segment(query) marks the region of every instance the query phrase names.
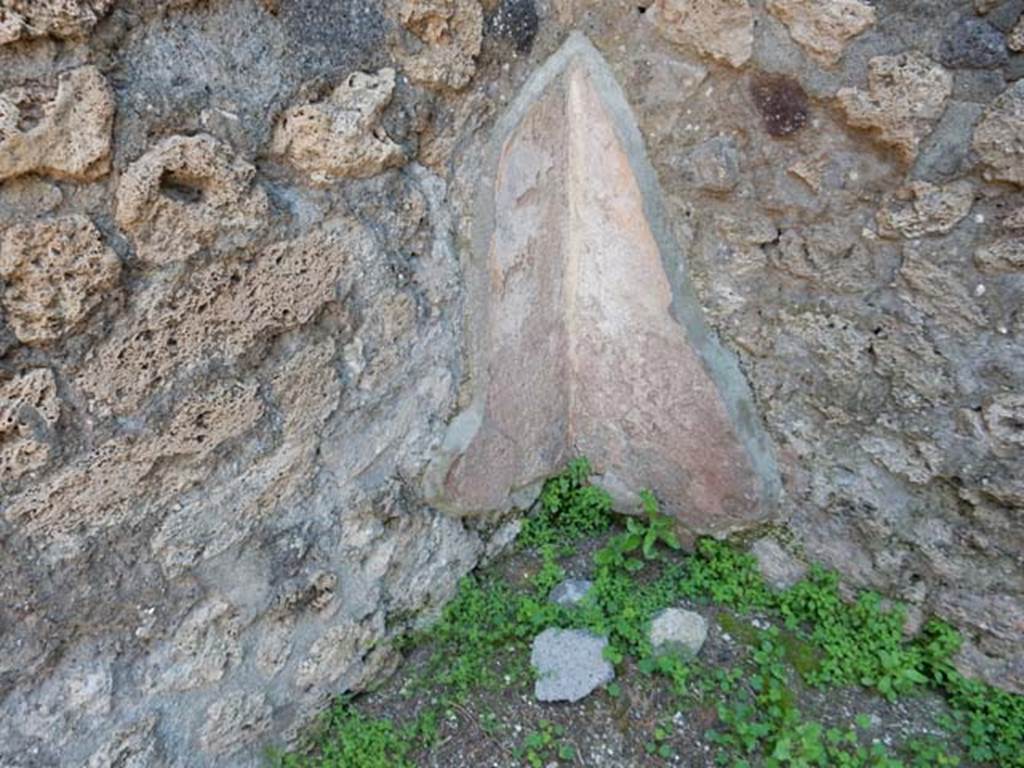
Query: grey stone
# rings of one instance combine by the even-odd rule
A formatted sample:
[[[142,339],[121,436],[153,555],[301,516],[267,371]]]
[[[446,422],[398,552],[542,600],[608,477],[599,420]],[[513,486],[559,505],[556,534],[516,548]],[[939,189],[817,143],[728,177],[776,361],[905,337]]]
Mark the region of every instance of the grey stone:
[[[271,710],[264,695],[259,693],[229,695],[212,703],[205,713],[201,742],[203,749],[212,754],[224,754],[234,752],[247,745],[259,741],[270,724]]]
[[[575,702],[583,698],[599,687],[611,682],[615,678],[614,667],[604,658],[603,653],[608,644],[607,639],[582,630],[568,630],[552,628],[544,631],[534,639],[531,654],[531,662],[538,675],[535,685],[535,696],[540,701],[547,702],[562,701]]]
[[[952,101],[948,105],[939,123],[923,143],[913,170],[914,178],[929,180],[954,177],[968,165],[968,156],[971,146],[972,130],[983,110],[983,105]]]
[[[1019,161],[1024,148],[1024,79],[1010,86],[988,106],[974,131],[972,146],[986,167],[986,177],[1013,183],[1024,187],[1024,165]]]
[[[775,589],[782,590],[788,588],[806,576],[807,568],[805,564],[785,550],[774,538],[764,537],[756,541],[751,547],[751,552],[757,560],[758,569],[767,584]]]
[[[572,606],[581,602],[593,586],[591,581],[583,579],[574,579],[570,578],[562,582],[553,589],[549,596],[550,602],[564,606]]]
[[[666,608],[652,619],[649,634],[651,645],[657,653],[678,653],[690,658],[699,654],[707,637],[708,629],[707,621],[700,614],[693,611],[677,608]]]
[[[740,178],[741,153],[733,136],[717,136],[698,145],[683,158],[680,164],[680,172],[685,185],[712,192],[728,192],[736,188]]]
[[[959,21],[947,34],[940,45],[938,53],[940,61],[947,66],[957,68],[989,68],[1001,66],[1007,62],[1009,58],[1005,36],[991,24],[981,19],[964,18]]]
[[[1000,6],[993,12],[987,15],[985,20],[1001,31],[1008,35],[1008,39],[1012,37],[1015,29],[1019,24],[1024,13],[1024,4],[1019,0],[1003,0]],[[1010,45],[1011,50],[1018,50]]]
[[[149,718],[117,732],[91,756],[86,768],[154,768],[163,764],[159,757],[159,750],[155,730],[155,718]]]

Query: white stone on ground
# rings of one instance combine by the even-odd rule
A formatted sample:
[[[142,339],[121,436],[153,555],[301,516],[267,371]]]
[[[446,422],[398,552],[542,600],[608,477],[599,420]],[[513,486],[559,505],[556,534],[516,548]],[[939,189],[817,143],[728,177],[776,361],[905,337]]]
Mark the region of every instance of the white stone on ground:
[[[759,570],[766,583],[771,587],[778,590],[786,589],[802,579],[807,571],[807,566],[789,553],[774,538],[767,537],[757,540],[750,549],[757,561]]]
[[[581,579],[569,578],[557,585],[551,592],[549,596],[549,601],[560,606],[574,606],[582,601],[590,590],[592,586],[592,582],[585,579]]]
[[[535,685],[535,697],[542,702],[564,701],[577,702],[599,687],[611,682],[615,676],[613,666],[602,656],[607,643],[607,639],[582,630],[571,630],[551,628],[544,631],[534,639],[531,655],[531,662],[538,675]]]
[[[680,653],[688,657],[697,656],[706,640],[708,629],[706,620],[699,613],[679,608],[667,608],[653,618],[649,634],[650,642],[657,653]]]

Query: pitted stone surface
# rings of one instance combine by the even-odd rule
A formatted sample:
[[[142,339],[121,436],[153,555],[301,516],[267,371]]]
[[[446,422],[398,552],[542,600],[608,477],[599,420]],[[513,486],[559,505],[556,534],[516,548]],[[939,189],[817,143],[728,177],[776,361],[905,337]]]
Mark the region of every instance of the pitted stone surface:
[[[67,71],[58,76],[56,96],[51,100],[38,104],[38,97],[23,90],[0,91],[0,181],[31,173],[49,175],[57,178],[87,181],[102,177],[109,172],[115,104],[113,94],[105,78],[96,67],[90,65]],[[33,106],[40,111],[39,121],[29,127],[22,127],[22,118]]]
[[[452,424],[447,449],[435,467],[435,492],[443,505],[465,511],[509,507],[519,492],[543,480],[575,450],[588,456],[607,481],[630,488],[653,488],[667,510],[694,532],[722,532],[742,527],[771,514],[774,474],[738,369],[707,336],[692,298],[673,292],[663,260],[672,246],[649,220],[644,209],[656,192],[637,176],[642,150],[638,135],[624,145],[622,132],[633,131],[624,103],[607,103],[612,88],[595,53],[575,37],[554,60],[550,82],[540,82],[536,95],[515,117],[510,136],[501,138],[493,195],[494,229],[481,237],[490,276],[476,297],[480,329],[475,339],[476,402]]]
[[[671,41],[684,46],[693,48],[734,67],[739,67],[746,63],[752,55],[754,18],[748,0],[656,0],[652,11],[654,22],[661,33]]]
[[[160,142],[125,171],[116,190],[116,221],[134,239],[140,259],[156,266],[164,266],[185,261],[206,248],[220,250],[245,246],[265,223],[269,213],[266,195],[253,181],[255,168],[234,155],[229,146],[206,133],[193,136],[172,136]]]
[[[69,322],[35,323],[54,339],[25,344],[18,307],[0,306],[0,611],[0,726],[0,764],[14,768],[247,768],[317,714],[329,693],[359,688],[388,667],[390,641],[450,598],[462,574],[508,546],[514,515],[500,529],[439,511],[422,492],[421,480],[454,415],[468,411],[482,370],[471,339],[485,330],[475,280],[497,280],[511,299],[528,275],[529,258],[496,271],[472,236],[510,120],[500,117],[543,63],[574,29],[585,29],[627,95],[596,85],[635,171],[640,133],[665,195],[641,172],[645,217],[659,233],[672,228],[687,264],[665,259],[675,318],[691,328],[682,310],[696,305],[751,384],[747,415],[764,421],[786,482],[787,542],[850,580],[955,623],[968,640],[959,668],[1005,688],[1024,691],[1021,418],[1022,137],[1017,55],[995,68],[979,68],[978,48],[933,78],[944,40],[970,13],[969,1],[871,2],[877,23],[846,38],[863,20],[829,15],[853,2],[782,0],[741,3],[669,3],[694,23],[680,31],[661,28],[654,2],[465,0],[363,2],[250,0],[6,0],[0,28],[0,237],[83,216],[121,263],[114,287],[77,270],[67,251],[43,251],[0,289]],[[278,120],[291,107],[326,108],[334,88],[352,73],[375,73],[396,69],[390,101],[376,119],[365,114],[369,157],[390,139],[409,158],[396,171],[320,184],[271,148]],[[561,181],[566,155],[506,199],[522,210],[541,211]],[[534,115],[535,146],[569,144],[565,85],[547,117]],[[1017,2],[974,0],[1012,50],[1021,47]],[[915,204],[912,184],[930,183],[937,201],[962,182],[974,188],[971,209]],[[566,395],[530,365],[535,401],[553,398],[553,433],[566,434]],[[609,167],[622,157],[614,141],[593,164],[598,184],[629,190]],[[524,253],[560,253],[540,222],[520,230]],[[882,66],[872,89],[872,61],[905,51],[932,57],[926,67]],[[231,737],[265,722],[248,694],[264,696],[270,724],[255,740]],[[628,510],[634,479],[601,478]],[[137,216],[119,217],[133,179],[139,179]],[[559,467],[561,457],[529,456],[539,476]],[[544,324],[527,313],[523,328],[543,334]],[[828,96],[853,91],[848,110]],[[899,224],[882,236],[877,216]],[[566,296],[536,292],[558,307]],[[701,177],[680,163],[698,159]]]
[[[840,60],[849,41],[873,25],[876,19],[875,8],[861,0],[768,0],[766,9],[787,26],[793,39],[806,49],[811,56],[825,65],[834,65]]]
[[[366,247],[357,224],[347,231],[342,228],[347,222],[338,222],[296,240],[274,244],[247,264],[221,260],[193,273],[171,298],[138,307],[135,323],[122,325],[101,345],[80,375],[80,386],[103,408],[116,413],[128,413],[183,366],[210,354],[229,362],[267,338],[304,323],[344,289],[346,262]]]
[[[289,108],[281,117],[275,129],[271,151],[287,158],[289,162],[307,174],[314,183],[328,183],[342,177],[364,178],[404,163],[403,150],[388,137],[380,124],[381,114],[390,102],[395,86],[395,70],[383,69],[375,74],[357,72],[350,75],[323,100]]]
[[[7,43],[49,35],[56,38],[75,38],[87,33],[114,5],[115,0],[4,0],[0,13],[0,45]]]
[[[54,341],[81,324],[97,306],[114,298],[121,265],[115,253],[104,244],[98,231],[88,218],[78,215],[9,228],[0,242],[0,277],[6,284],[0,301],[20,341],[28,345]]]
[[[926,182],[917,181],[910,184],[906,190],[900,190],[876,215],[880,234],[892,237],[900,236],[913,239],[932,234],[948,233],[968,215],[974,202],[974,189],[971,183],[964,181],[956,182],[942,187]]]
[[[531,662],[537,674],[534,692],[537,699],[543,702],[567,701],[576,702],[613,680],[615,675],[613,666],[602,656],[608,644],[606,639],[582,630],[568,630],[551,628],[544,631],[534,639],[531,652]]]
[[[1024,79],[1008,87],[1005,92],[992,102],[975,128],[972,146],[987,167],[987,176],[992,179],[1010,182],[1024,187],[1024,90]]]
[[[61,413],[53,372],[48,369],[38,368],[22,373],[7,381],[0,380],[0,488],[5,483],[19,478],[28,472],[41,468],[48,462],[51,452],[50,444],[45,438],[48,430],[53,428]]]
[[[434,88],[460,90],[468,84],[476,71],[476,58],[480,53],[483,34],[483,10],[478,0],[400,0],[398,19],[408,32],[418,40],[419,52],[406,54],[405,69],[411,79]]]
[[[159,433],[142,436],[138,439],[114,438],[68,464],[18,495],[10,497],[4,511],[5,518],[21,524],[25,534],[35,539],[39,547],[68,554],[84,544],[79,535],[82,531],[94,532],[134,522],[143,498],[157,487],[163,494],[174,495],[209,476],[209,459],[221,444],[251,429],[262,414],[262,406],[254,386],[234,386],[228,384],[215,387],[183,404]]]
[[[953,90],[953,76],[942,67],[916,51],[893,56],[878,56],[869,61],[868,90],[842,88],[835,95],[851,126],[873,131],[881,142],[892,146],[906,162],[911,162],[917,155],[920,143],[931,131],[942,112]]]

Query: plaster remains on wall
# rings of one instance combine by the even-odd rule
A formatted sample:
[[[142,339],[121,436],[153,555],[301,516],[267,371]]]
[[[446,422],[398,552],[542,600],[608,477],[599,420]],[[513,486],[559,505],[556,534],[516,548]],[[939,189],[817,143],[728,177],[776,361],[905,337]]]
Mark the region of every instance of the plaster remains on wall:
[[[560,446],[524,473],[530,485],[569,452],[566,434],[582,436],[598,470],[621,468],[644,435],[707,423],[729,473],[751,458],[729,435],[759,434],[780,484],[774,518],[800,555],[910,605],[909,631],[932,613],[955,623],[969,640],[956,662],[966,673],[1024,692],[1024,438],[1024,196],[1021,7],[1015,0],[909,3],[778,0],[723,1],[461,0],[278,3],[267,0],[0,0],[0,763],[9,766],[251,766],[268,743],[285,743],[337,693],[366,687],[391,668],[393,638],[438,612],[461,577],[511,540],[517,515],[488,508],[492,496],[454,510],[438,495],[435,471],[500,352],[479,342],[549,338],[544,359],[564,363],[563,342],[650,396],[636,412],[607,411],[630,440],[564,421],[606,411],[565,404],[569,392],[546,373],[517,370],[545,445]],[[618,488],[624,506],[641,480],[668,499],[706,490],[705,501],[676,504],[682,527],[717,531],[764,518],[733,499],[728,525],[718,526],[722,484],[675,474],[705,471],[684,451],[669,464],[645,458]],[[574,33],[584,35],[603,62],[541,92],[528,85]],[[704,387],[699,409],[657,400],[683,373]],[[642,308],[661,332],[614,355]],[[502,194],[492,243],[479,244],[480,210]],[[556,247],[572,231],[610,247],[606,255]],[[611,247],[623,231],[648,244],[625,262]],[[556,305],[575,296],[574,313],[531,314],[522,307]],[[499,475],[501,457],[472,454],[480,469]],[[494,162],[496,135],[509,138],[500,175]],[[711,418],[716,394],[742,407]],[[575,333],[545,332],[544,322],[576,321]],[[561,276],[564,254],[575,254],[575,284]],[[530,118],[503,134],[517,103]],[[714,349],[731,362],[729,376],[715,370]],[[495,313],[481,315],[479,296],[490,296]]]

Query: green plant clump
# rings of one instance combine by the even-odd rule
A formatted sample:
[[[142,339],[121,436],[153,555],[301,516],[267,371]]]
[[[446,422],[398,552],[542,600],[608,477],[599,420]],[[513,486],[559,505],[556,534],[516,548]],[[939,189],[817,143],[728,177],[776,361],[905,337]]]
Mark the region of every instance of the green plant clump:
[[[538,728],[528,733],[520,746],[513,750],[513,756],[533,768],[541,768],[556,759],[561,762],[573,762],[576,755],[575,747],[563,739],[565,735],[565,727],[547,720],[541,720]]]
[[[277,768],[414,768],[408,758],[416,739],[417,726],[401,730],[388,720],[367,718],[347,702],[337,703],[323,715],[310,737],[306,748],[289,754],[270,753],[271,764]]]
[[[589,478],[592,473],[591,467],[587,458],[578,458],[571,461],[564,472],[546,481],[541,492],[539,509],[526,520],[517,540],[520,547],[538,549],[546,545],[558,545],[563,552],[571,552],[573,543],[585,538],[601,535],[612,526],[612,500],[604,490],[589,483]]]
[[[752,670],[748,677],[749,689],[739,688],[736,695],[718,705],[717,710],[721,728],[707,733],[708,740],[724,748],[717,755],[717,763],[735,768],[749,768],[755,764],[769,768],[830,768],[907,768],[904,761],[891,755],[883,744],[869,743],[852,727],[841,729],[805,719],[796,704],[792,689],[793,682],[786,662],[786,651],[776,627],[766,630],[757,630],[757,644],[752,656]],[[947,759],[946,765],[958,764],[937,749],[931,756],[936,760]],[[870,724],[866,718],[858,718],[857,727],[865,728]]]
[[[768,589],[757,571],[753,557],[725,543],[705,538],[698,543],[698,555],[691,564],[687,585],[687,592],[742,611],[761,610],[779,614],[791,630],[798,631],[821,651],[818,663],[806,671],[806,682],[819,686],[857,684],[878,690],[883,696],[892,699],[927,681],[922,648],[917,644],[907,642],[902,633],[904,615],[901,607],[886,608],[877,593],[865,592],[851,605],[840,596],[838,575],[815,566],[806,578],[778,595]]]
[[[694,699],[714,702],[719,724],[706,735],[719,749],[716,760],[733,768],[917,768],[958,765],[960,759],[934,738],[913,738],[895,751],[868,738],[869,720],[859,717],[846,728],[827,727],[804,717],[797,705],[797,687],[864,686],[891,700],[929,686],[943,692],[953,713],[944,727],[970,760],[1003,768],[1024,768],[1024,699],[963,677],[951,664],[961,639],[947,624],[931,621],[917,639],[903,637],[904,610],[867,591],[851,602],[841,598],[838,575],[816,567],[793,587],[777,593],[766,586],[752,556],[727,543],[702,538],[692,556],[682,557],[673,521],[661,513],[654,495],[642,492],[644,518],[628,517],[618,526],[608,494],[589,483],[591,466],[581,458],[544,485],[538,508],[525,522],[517,543],[540,559],[539,567],[522,587],[487,574],[467,576],[435,625],[412,639],[432,649],[432,662],[420,682],[435,703],[406,728],[362,715],[346,701],[329,711],[304,751],[276,757],[279,768],[407,768],[411,754],[436,738],[438,712],[478,691],[529,682],[528,642],[548,627],[583,627],[608,638],[607,659],[620,666],[629,658],[642,675],[667,681],[680,706]],[[695,661],[653,652],[649,639],[650,620],[659,611],[687,599],[718,606],[718,623],[750,650],[737,667],[712,670]],[[569,609],[549,602],[549,591],[566,576],[559,562],[581,539],[607,537],[593,556],[592,589],[580,604]],[[576,759],[561,727],[543,720],[515,750],[515,758],[531,766]],[[668,759],[674,754],[668,721],[659,723],[643,746],[648,755]],[[618,681],[606,689],[612,701],[624,695]],[[767,625],[739,618],[752,613],[774,620]],[[489,732],[498,728],[497,722],[480,720]]]
[[[755,560],[728,544],[708,539],[699,541],[697,557],[691,560],[685,591],[692,597],[702,596],[742,611],[758,610],[778,613],[789,628],[796,631],[821,651],[820,661],[805,673],[805,682],[818,686],[858,684],[876,690],[890,701],[929,683],[945,694],[953,713],[953,728],[970,759],[1007,768],[1024,768],[1024,698],[962,676],[950,661],[960,646],[960,636],[944,622],[931,621],[920,637],[908,641],[902,634],[904,615],[901,606],[885,607],[879,595],[865,591],[852,604],[841,599],[837,574],[815,567],[805,579],[777,595],[767,589],[756,570]],[[898,765],[903,764],[875,762],[869,765]],[[950,766],[953,758],[943,757]]]

